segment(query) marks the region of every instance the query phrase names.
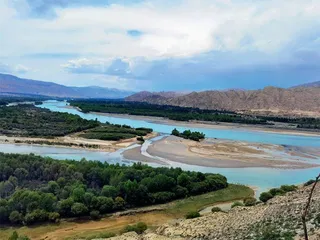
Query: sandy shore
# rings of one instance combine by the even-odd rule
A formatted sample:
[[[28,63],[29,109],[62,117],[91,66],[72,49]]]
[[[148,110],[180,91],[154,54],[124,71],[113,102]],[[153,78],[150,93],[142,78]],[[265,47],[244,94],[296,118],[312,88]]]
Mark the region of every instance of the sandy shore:
[[[117,118],[121,118],[146,121],[152,123],[168,125],[174,125],[192,128],[199,128],[222,129],[235,129],[255,131],[263,132],[267,132],[281,134],[298,135],[307,136],[311,136],[320,137],[320,131],[311,131],[295,129],[278,128],[270,126],[262,125],[255,125],[241,124],[233,123],[211,122],[195,121],[185,122],[177,121],[164,118],[160,117],[144,116],[140,116],[125,114],[116,114],[96,112],[90,112],[90,113],[98,115],[113,117]]]
[[[320,159],[320,150],[314,150],[314,155],[306,154],[304,156],[302,150],[292,149],[286,149],[283,147],[278,145],[251,143],[237,141],[217,140],[210,139],[200,143],[171,136],[170,136],[158,141],[157,141],[148,148],[147,152],[152,156],[160,157],[160,159],[148,157],[141,154],[140,148],[135,148],[124,152],[123,156],[128,159],[146,162],[152,162],[165,165],[169,164],[169,161],[192,165],[196,165],[208,167],[229,168],[261,167],[274,168],[296,169],[303,168],[307,168],[319,166],[315,164],[307,163],[307,160],[311,160]],[[300,160],[302,155],[305,160]],[[293,154],[296,150],[298,154]]]

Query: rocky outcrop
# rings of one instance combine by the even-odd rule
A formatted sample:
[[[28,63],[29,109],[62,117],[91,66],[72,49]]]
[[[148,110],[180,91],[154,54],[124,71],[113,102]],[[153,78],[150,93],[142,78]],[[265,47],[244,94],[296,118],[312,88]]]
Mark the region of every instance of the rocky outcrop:
[[[232,209],[226,213],[222,212],[212,213],[206,215],[199,218],[188,220],[183,219],[179,220],[174,223],[166,224],[159,227],[154,231],[150,231],[140,236],[133,233],[113,238],[111,240],[165,240],[176,239],[227,240],[259,239],[264,232],[276,232],[280,234],[294,234],[296,240],[303,240],[303,231],[301,219],[302,212],[305,206],[306,201],[310,191],[311,187],[305,187],[284,196],[278,196],[270,200],[265,204],[261,203],[252,207],[237,207]],[[311,206],[307,220],[307,225],[311,240],[320,240],[320,220],[315,218],[320,218],[320,185],[315,190]]]

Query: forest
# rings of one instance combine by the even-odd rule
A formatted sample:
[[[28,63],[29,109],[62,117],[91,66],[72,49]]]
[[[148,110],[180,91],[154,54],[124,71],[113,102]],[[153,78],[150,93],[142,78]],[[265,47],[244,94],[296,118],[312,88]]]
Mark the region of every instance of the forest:
[[[105,140],[116,140],[132,138],[138,136],[144,136],[153,131],[152,129],[146,128],[131,128],[131,126],[106,123],[101,123],[96,120],[87,120],[73,114],[65,113],[52,112],[49,110],[36,107],[30,104],[31,105],[20,105],[8,107],[4,106],[0,108],[0,134],[8,136],[37,137],[51,137],[64,136],[68,134],[84,131],[80,136],[86,138]]]
[[[155,168],[137,163],[130,166],[110,165],[106,162],[88,161],[84,159],[80,161],[68,160],[55,160],[34,155],[8,154],[0,153],[0,223],[30,225],[45,222],[58,222],[60,218],[85,218],[98,219],[104,214],[135,207],[164,203],[189,196],[196,195],[225,188],[228,186],[227,179],[219,174],[205,174],[198,172],[183,171],[179,168]]]
[[[208,121],[227,122],[234,123],[257,124],[267,124],[266,120],[254,117],[242,115],[233,112],[227,111],[209,110],[205,110],[194,108],[187,108],[174,106],[160,105],[156,105],[145,103],[128,102],[120,101],[98,100],[76,100],[72,101],[69,101],[72,106],[78,107],[84,112],[96,112],[113,113],[120,114],[139,115],[161,117],[167,118],[172,120],[183,121],[197,120],[202,121]]]

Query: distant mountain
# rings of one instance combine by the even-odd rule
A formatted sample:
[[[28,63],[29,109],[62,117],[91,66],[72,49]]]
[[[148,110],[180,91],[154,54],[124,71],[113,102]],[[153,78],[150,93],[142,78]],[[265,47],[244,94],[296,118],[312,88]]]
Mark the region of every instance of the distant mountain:
[[[144,94],[145,97],[140,99],[140,101],[156,104],[165,105],[171,105],[185,107],[191,107],[203,109],[229,110],[238,112],[277,115],[290,115],[295,116],[299,115],[304,116],[320,116],[320,88],[307,88],[305,87],[286,89],[271,87],[267,87],[260,90],[239,90],[217,91],[213,91],[193,92],[182,96],[172,97],[162,97],[158,95],[150,94],[152,95]],[[131,101],[134,96],[141,96],[143,94],[139,93],[125,99]],[[134,97],[135,101],[139,101],[138,98]]]
[[[53,97],[70,98],[123,98],[133,94],[135,93],[133,92],[116,89],[110,88],[104,88],[95,86],[83,87],[70,87],[54,83],[27,79],[19,78],[15,76],[6,74],[0,74],[0,94],[23,95],[37,95]]]
[[[155,103],[164,101],[167,99],[173,98],[185,95],[186,93],[170,91],[166,92],[153,92],[143,91],[134,94],[126,98],[127,101],[144,102],[155,102]]]
[[[293,88],[304,87],[320,87],[320,81],[315,81],[317,82],[313,82],[299,85],[293,87]]]

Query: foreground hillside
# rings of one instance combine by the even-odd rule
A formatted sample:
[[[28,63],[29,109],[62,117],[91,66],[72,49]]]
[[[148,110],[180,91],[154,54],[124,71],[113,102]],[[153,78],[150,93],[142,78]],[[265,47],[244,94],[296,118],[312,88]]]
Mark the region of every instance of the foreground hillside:
[[[212,239],[231,240],[235,239],[276,240],[284,239],[288,240],[293,239],[303,239],[303,230],[301,221],[301,217],[311,186],[299,189],[295,192],[288,193],[284,196],[277,196],[269,201],[265,204],[262,203],[252,207],[235,207],[226,213],[222,212],[211,213],[199,218],[188,220],[182,220],[163,225],[155,230],[139,236],[133,232],[126,235],[110,239],[117,240],[136,240],[157,239],[161,240],[172,239]],[[307,226],[309,231],[310,239],[320,239],[320,185],[315,190],[313,199],[311,204],[310,213],[307,218],[308,221]]]
[[[272,87],[268,87],[263,89],[247,91],[241,90],[216,91],[193,92],[186,95],[174,97],[156,97],[152,95],[147,96],[143,95],[139,98],[139,94],[134,95],[127,98],[128,101],[138,101],[159,104],[206,109],[211,109],[234,111],[239,112],[272,114],[293,115],[316,116],[320,116],[320,87],[305,87],[286,89]]]

